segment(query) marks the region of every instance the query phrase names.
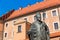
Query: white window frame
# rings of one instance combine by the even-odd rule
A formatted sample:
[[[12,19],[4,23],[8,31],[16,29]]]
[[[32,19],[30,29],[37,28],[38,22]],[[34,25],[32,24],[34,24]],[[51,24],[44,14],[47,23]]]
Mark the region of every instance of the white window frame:
[[[14,20],[13,23],[16,23],[16,20]]]
[[[27,19],[29,18],[25,17],[22,19],[26,21],[29,20]],[[26,18],[26,20],[24,19]]]
[[[43,12],[41,12],[41,19],[43,22]]]
[[[18,33],[21,33],[22,31],[22,25],[17,25],[20,26],[21,26],[21,31],[19,32],[18,29],[17,27],[17,30]]]
[[[59,30],[59,22],[53,22],[53,30]],[[55,29],[54,27],[54,23],[58,23],[58,29]]]
[[[7,23],[8,25],[8,22],[6,22],[5,25],[6,28],[10,25],[6,26]]]
[[[8,32],[4,32],[4,38],[7,38],[8,36]],[[7,37],[5,37],[5,33],[7,33]]]
[[[14,25],[17,21],[15,18],[12,22],[13,24]],[[14,23],[14,21],[15,21],[15,22]]]
[[[58,10],[56,9],[52,9],[51,12],[52,17],[54,17],[52,11],[56,10],[56,16],[58,16]]]
[[[42,14],[42,21],[43,19],[43,13],[46,13],[46,18],[44,19],[48,18],[47,13],[47,11],[43,12],[42,12],[41,16]]]

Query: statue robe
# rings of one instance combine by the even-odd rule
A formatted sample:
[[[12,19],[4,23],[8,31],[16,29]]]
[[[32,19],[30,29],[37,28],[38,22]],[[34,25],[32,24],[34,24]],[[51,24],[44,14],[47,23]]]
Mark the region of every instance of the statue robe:
[[[36,21],[34,23],[33,22],[29,31],[28,30],[29,39],[32,40],[49,40],[49,30],[47,26],[44,22],[40,21],[42,22]]]

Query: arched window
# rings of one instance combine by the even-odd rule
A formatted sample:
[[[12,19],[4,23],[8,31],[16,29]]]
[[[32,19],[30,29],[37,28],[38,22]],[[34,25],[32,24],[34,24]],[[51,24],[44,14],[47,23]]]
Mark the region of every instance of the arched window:
[[[8,25],[8,23],[6,23],[6,28]]]
[[[7,37],[7,33],[5,33],[5,37]]]

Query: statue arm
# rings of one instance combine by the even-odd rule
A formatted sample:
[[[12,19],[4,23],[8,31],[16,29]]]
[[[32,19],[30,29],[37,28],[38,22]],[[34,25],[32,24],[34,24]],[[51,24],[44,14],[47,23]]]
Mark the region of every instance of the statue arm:
[[[30,30],[28,31],[27,32],[29,40],[31,40],[30,34],[31,36],[31,31]]]
[[[50,34],[49,31],[49,29],[47,25],[45,24],[47,23],[44,23],[45,29],[48,35]]]
[[[31,40],[31,26],[30,28],[27,32],[29,39],[30,40]]]
[[[27,34],[31,34],[31,29],[32,25],[31,23],[30,28],[27,32]]]
[[[49,35],[49,29],[47,25],[45,25],[46,30]]]
[[[28,36],[30,34],[31,34],[31,29],[27,31]]]
[[[31,24],[29,31],[27,32],[29,39],[30,40],[32,40],[32,33],[33,33],[32,29],[34,25],[35,24]]]

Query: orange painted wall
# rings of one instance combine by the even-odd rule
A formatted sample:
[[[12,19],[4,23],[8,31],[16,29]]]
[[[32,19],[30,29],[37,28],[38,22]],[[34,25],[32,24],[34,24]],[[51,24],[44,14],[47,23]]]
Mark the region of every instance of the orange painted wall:
[[[60,31],[60,26],[58,30],[55,30],[53,24],[54,22],[58,22],[58,27],[59,25],[59,19],[58,12],[56,16],[53,16],[51,12],[53,11],[49,10],[47,12],[47,18],[45,20],[46,25],[47,24],[49,28],[51,33],[57,32]],[[54,10],[58,10],[56,7],[55,9],[51,9]]]

